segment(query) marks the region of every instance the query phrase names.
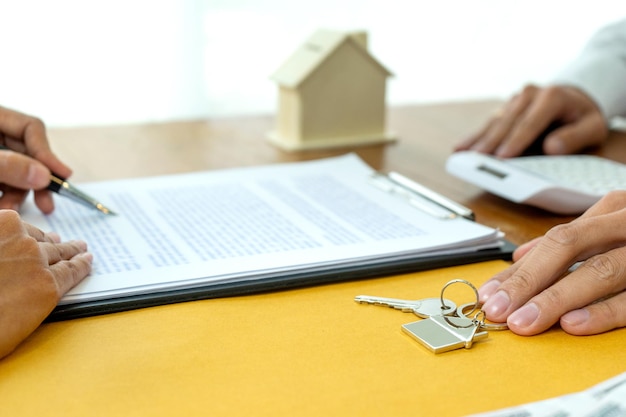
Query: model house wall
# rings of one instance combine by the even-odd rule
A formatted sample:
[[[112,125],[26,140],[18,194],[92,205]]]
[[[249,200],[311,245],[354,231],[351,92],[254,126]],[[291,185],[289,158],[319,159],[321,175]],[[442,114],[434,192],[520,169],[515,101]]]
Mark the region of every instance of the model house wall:
[[[394,137],[385,131],[386,108],[385,104],[386,82],[391,73],[367,51],[367,34],[363,32],[353,33],[325,30],[318,30],[272,75],[279,88],[276,130],[268,135],[271,141],[282,148],[292,150],[377,143],[391,141]]]

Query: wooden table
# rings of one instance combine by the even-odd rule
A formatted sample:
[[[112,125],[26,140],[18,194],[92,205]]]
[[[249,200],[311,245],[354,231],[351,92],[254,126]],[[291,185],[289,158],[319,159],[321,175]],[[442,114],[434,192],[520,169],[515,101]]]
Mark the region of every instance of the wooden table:
[[[73,180],[77,182],[166,174],[313,159],[355,151],[376,170],[395,170],[473,209],[478,222],[501,229],[512,243],[519,244],[541,235],[553,225],[571,220],[572,217],[556,216],[539,209],[517,205],[485,192],[446,173],[443,166],[454,144],[466,135],[476,130],[501,103],[496,101],[398,107],[390,110],[388,116],[388,127],[400,137],[395,144],[288,153],[276,148],[265,140],[265,134],[273,128],[274,120],[272,116],[243,117],[106,127],[51,129],[50,134],[53,148],[74,170]],[[606,157],[626,162],[626,148],[623,144],[624,134],[613,133],[605,146],[592,152]]]
[[[411,299],[438,296],[445,283],[460,276],[478,285],[509,265],[503,260],[441,269],[243,296],[180,303],[52,323],[44,323],[10,355],[0,361],[0,416],[89,416],[314,416],[460,416],[517,405],[579,391],[626,371],[626,328],[590,337],[572,337],[556,327],[534,337],[524,337],[505,331],[490,331],[488,338],[471,347],[435,356],[401,331],[401,325],[417,320],[414,315],[387,308],[360,305],[352,301],[358,293]],[[228,119],[72,129],[53,129],[50,133],[55,151],[75,169],[75,182],[153,175],[310,159],[344,153],[347,149],[286,154],[268,144],[263,135],[274,126],[271,117],[245,117]],[[495,102],[468,103],[394,108],[389,112],[389,127],[398,133],[399,141],[394,145],[362,147],[355,151],[375,168],[399,171],[474,209],[479,222],[502,229],[513,243],[520,243],[569,218],[514,205],[445,174],[444,162],[456,140],[477,128],[499,103]],[[617,133],[598,153],[626,161],[626,148]]]

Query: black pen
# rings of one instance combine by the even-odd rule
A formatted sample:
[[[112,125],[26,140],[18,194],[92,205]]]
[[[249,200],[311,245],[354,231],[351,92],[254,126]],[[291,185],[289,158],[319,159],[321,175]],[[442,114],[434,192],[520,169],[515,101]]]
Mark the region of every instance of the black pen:
[[[81,191],[63,178],[51,172],[51,180],[47,188],[49,190],[84,205],[97,210],[106,215],[115,215],[117,214],[95,199]],[[12,151],[10,148],[0,145],[0,149]]]

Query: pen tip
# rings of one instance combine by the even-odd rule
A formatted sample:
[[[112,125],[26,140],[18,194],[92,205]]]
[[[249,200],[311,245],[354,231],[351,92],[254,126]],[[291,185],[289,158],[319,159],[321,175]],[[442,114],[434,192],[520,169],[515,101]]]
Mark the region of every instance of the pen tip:
[[[109,209],[100,203],[99,202],[96,206],[97,209],[104,214],[109,215],[116,216],[117,214],[113,211]]]

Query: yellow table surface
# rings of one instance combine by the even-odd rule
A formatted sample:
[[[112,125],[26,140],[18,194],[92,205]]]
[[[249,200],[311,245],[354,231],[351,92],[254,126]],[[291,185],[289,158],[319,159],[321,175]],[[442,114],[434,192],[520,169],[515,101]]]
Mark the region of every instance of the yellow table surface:
[[[464,278],[478,285],[508,265],[503,260],[376,279],[340,283],[266,294],[191,302],[43,325],[16,351],[0,362],[0,416],[209,416],[232,415],[265,416],[289,415],[300,416],[345,415],[374,416],[460,416],[540,400],[581,390],[626,371],[626,328],[593,337],[573,337],[556,328],[536,337],[517,336],[508,331],[491,331],[488,338],[470,348],[434,355],[401,331],[401,325],[419,319],[412,314],[382,307],[357,304],[353,300],[356,295],[363,294],[412,299],[439,296],[441,287],[451,279]],[[450,287],[445,293],[458,303],[472,301],[471,290],[459,284]]]

